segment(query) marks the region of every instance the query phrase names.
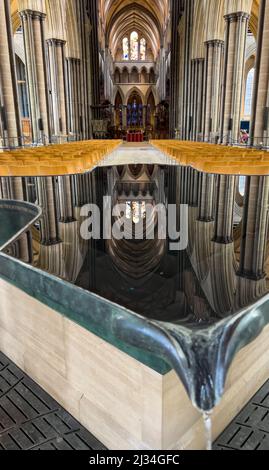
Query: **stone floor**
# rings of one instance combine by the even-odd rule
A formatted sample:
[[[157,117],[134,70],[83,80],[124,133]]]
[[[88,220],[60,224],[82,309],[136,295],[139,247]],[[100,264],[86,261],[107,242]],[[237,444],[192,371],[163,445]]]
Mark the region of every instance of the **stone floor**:
[[[148,143],[142,143],[138,144],[134,143],[123,143],[109,156],[102,162],[101,166],[119,165],[134,164],[146,164],[150,165],[153,164],[166,165],[173,164],[173,160],[172,160],[167,157],[161,152]]]
[[[105,448],[95,437],[84,428],[53,399],[28,377],[5,356],[0,352],[0,450],[104,450]]]

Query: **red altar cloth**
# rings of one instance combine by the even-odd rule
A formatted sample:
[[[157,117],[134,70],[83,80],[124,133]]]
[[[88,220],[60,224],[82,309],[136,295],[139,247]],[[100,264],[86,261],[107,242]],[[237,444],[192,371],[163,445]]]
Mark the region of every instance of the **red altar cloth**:
[[[141,131],[128,131],[127,134],[127,142],[134,142],[138,143],[143,142],[143,132]]]

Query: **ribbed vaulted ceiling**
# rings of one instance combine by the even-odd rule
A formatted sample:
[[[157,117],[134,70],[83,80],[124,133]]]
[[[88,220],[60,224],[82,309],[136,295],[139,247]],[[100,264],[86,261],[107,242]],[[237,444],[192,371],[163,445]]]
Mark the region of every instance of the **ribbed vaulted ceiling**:
[[[134,1],[128,0],[100,0],[100,7],[106,31],[106,40],[111,50],[112,54],[115,54],[119,40],[125,35],[133,30],[135,30],[145,37],[152,50],[155,57],[157,56],[161,43],[168,16],[169,10],[168,0],[138,0]]]

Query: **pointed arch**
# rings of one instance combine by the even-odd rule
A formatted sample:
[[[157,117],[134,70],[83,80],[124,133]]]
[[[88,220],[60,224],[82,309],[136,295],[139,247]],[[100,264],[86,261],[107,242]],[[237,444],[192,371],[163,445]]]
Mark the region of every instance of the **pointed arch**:
[[[129,99],[133,93],[137,93],[138,95],[141,99],[143,106],[145,103],[145,97],[141,91],[137,86],[133,86],[128,92],[126,95],[125,99],[125,103],[123,104],[127,105]]]
[[[131,70],[131,72],[130,79],[131,83],[139,83],[139,74],[138,69],[135,65]]]

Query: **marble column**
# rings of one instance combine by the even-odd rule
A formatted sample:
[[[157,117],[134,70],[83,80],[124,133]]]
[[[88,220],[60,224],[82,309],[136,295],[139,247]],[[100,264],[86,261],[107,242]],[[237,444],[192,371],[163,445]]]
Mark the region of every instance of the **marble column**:
[[[58,227],[57,206],[57,197],[56,184],[55,177],[37,177],[37,183],[38,203],[41,207],[43,212],[40,221],[41,243],[43,245],[48,246],[56,244],[60,242]]]
[[[67,135],[66,101],[65,69],[65,56],[64,47],[66,42],[62,40],[53,38],[46,41],[48,50],[48,64],[49,80],[50,96],[52,115],[52,135],[58,137],[61,135]]]
[[[269,176],[252,176],[247,178],[245,198],[244,199],[244,208],[240,257],[239,275],[248,279],[255,280],[259,280],[265,278],[265,263],[267,252],[268,230],[269,189]]]
[[[218,40],[212,40],[205,43],[206,50],[205,71],[205,97],[203,115],[203,141],[209,142],[213,140],[212,138],[218,134],[220,121],[219,122],[221,99],[221,83],[223,68],[224,41]]]
[[[224,66],[224,78],[222,104],[220,138],[222,143],[228,144],[237,143],[239,138],[240,129],[241,111],[243,84],[246,46],[246,41],[249,22],[249,14],[244,12],[238,12],[225,15],[226,27]]]
[[[0,3],[0,147],[15,147],[21,145],[21,125],[20,121],[19,108],[17,84],[15,64],[15,59],[13,43],[13,34],[11,21],[10,4],[10,0],[2,0]]]
[[[26,63],[27,81],[29,96],[30,112],[32,128],[32,137],[34,142],[39,143],[48,143],[51,139],[51,135],[49,119],[49,104],[48,93],[47,74],[45,56],[44,23],[46,15],[37,11],[25,10],[20,13],[23,30]]]
[[[257,48],[254,85],[253,94],[253,102],[250,137],[251,144],[256,145],[269,146],[269,43],[268,39],[269,35],[269,0],[260,0],[259,24],[258,31]]]
[[[228,244],[233,242],[233,231],[234,209],[235,200],[236,184],[236,177],[228,175],[218,175],[216,185],[216,196],[217,198],[216,203],[214,235],[213,241],[217,243],[224,244]]]
[[[216,179],[215,175],[203,173],[200,173],[198,193],[199,191],[198,202],[198,207],[199,211],[198,220],[204,222],[211,222],[214,220],[215,204],[215,179]]]

